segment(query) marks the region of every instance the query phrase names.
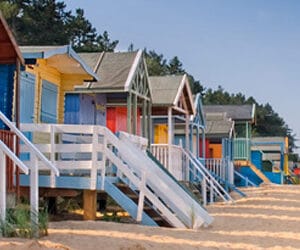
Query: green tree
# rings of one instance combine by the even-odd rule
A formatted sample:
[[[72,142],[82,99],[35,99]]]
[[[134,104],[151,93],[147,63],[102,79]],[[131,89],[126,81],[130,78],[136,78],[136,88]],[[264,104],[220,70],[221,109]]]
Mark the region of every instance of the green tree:
[[[272,106],[268,103],[264,105],[259,103],[252,97],[246,98],[242,93],[232,94],[226,91],[219,85],[216,91],[210,88],[204,93],[203,104],[212,104],[227,105],[232,104],[236,105],[249,104],[256,104],[256,122],[253,127],[252,131],[253,135],[258,136],[287,136],[289,140],[289,152],[293,152],[296,147],[295,142],[295,134],[292,134],[292,131],[281,117],[273,110]]]
[[[63,1],[49,0],[0,0],[0,9],[4,14],[14,33],[17,40],[20,45],[59,45],[72,44],[75,50],[80,51],[113,51],[118,44],[118,40],[111,41],[107,31],[104,31],[103,34],[98,35],[96,30],[92,25],[85,17],[83,9],[77,9],[74,16],[70,11],[66,11],[66,6]]]
[[[181,74],[185,73],[185,71],[182,67],[182,63],[180,61],[177,56],[176,56],[172,58],[169,62],[167,66],[168,74],[172,75]]]

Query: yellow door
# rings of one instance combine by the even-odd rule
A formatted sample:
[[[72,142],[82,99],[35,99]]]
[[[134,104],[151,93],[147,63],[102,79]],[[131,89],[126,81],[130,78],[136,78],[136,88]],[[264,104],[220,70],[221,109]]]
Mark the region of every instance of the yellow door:
[[[154,143],[157,144],[167,144],[168,142],[168,129],[167,125],[163,124],[156,124],[154,130]]]

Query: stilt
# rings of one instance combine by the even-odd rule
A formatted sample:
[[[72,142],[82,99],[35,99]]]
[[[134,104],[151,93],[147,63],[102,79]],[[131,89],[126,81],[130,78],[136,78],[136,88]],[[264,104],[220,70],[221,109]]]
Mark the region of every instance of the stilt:
[[[95,190],[84,190],[83,193],[83,204],[84,214],[83,216],[84,220],[96,220],[97,201],[97,191]]]

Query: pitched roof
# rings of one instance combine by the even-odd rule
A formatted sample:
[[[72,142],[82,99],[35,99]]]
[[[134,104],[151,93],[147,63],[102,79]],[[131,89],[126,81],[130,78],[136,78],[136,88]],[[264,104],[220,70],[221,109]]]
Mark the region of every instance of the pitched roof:
[[[206,113],[205,115],[206,121],[206,125],[205,132],[208,138],[209,137],[229,136],[231,135],[234,123],[234,122],[226,117],[226,113],[218,112],[220,113]]]
[[[24,65],[24,60],[18,46],[12,33],[9,28],[7,23],[2,15],[1,10],[0,12],[0,63],[11,64],[12,64],[16,63],[16,59],[19,59],[20,63]]]
[[[221,112],[226,113],[227,117],[232,119],[236,121],[240,120],[247,121],[254,121],[255,106],[254,104],[252,105],[204,105],[203,107],[204,113],[219,113]]]
[[[99,82],[89,83],[81,86],[77,86],[77,89],[88,89],[93,90],[110,89],[122,91],[128,91],[127,86],[131,81],[130,77],[132,76],[133,72],[136,68],[142,54],[141,50],[134,52],[113,52],[91,53],[79,53],[80,57],[89,65],[100,78]]]
[[[173,75],[171,76],[153,76],[149,77],[151,88],[152,104],[155,105],[170,105],[174,104],[176,96],[177,96],[182,80],[183,76],[181,75]]]
[[[21,51],[25,59],[47,59],[47,65],[51,66],[55,68],[62,73],[67,74],[86,74],[90,76],[88,80],[97,80],[98,77],[93,71],[78,55],[72,48],[70,45],[62,45],[60,46],[20,46]]]
[[[178,104],[180,96],[183,95],[185,96],[190,114],[194,114],[195,111],[192,94],[190,88],[186,74],[182,75],[177,75],[157,76],[153,76],[149,77],[150,87],[152,99],[152,106],[175,106]]]

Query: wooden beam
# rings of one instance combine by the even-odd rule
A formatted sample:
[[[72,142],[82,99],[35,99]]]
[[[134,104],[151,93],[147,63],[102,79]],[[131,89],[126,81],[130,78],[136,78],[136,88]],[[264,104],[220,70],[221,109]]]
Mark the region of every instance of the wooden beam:
[[[137,95],[133,94],[133,122],[132,126],[133,124],[133,128],[132,130],[133,134],[137,135],[137,107],[138,109],[137,104]]]
[[[173,131],[172,124],[172,107],[169,107],[168,110],[168,164],[167,169],[170,170],[172,162],[171,151]]]
[[[130,133],[132,132],[131,124],[132,116],[132,96],[131,92],[128,92],[127,99],[127,132]]]
[[[83,219],[86,220],[96,220],[97,201],[97,191],[95,190],[84,190],[83,193],[83,206],[84,212]]]

